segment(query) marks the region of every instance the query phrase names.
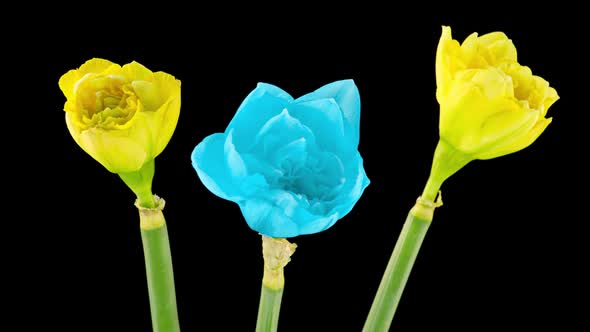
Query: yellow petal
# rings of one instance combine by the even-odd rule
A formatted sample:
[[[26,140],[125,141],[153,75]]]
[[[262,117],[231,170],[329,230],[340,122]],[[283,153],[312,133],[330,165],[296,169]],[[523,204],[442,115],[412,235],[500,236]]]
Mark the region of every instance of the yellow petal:
[[[76,143],[85,151],[86,151],[84,147],[81,145],[80,140],[80,131],[81,133],[80,127],[77,123],[73,117],[75,117],[75,114],[70,113],[66,112],[65,119],[66,119],[66,123],[68,130]]]
[[[488,47],[499,41],[507,41],[509,40],[507,36],[502,32],[492,32],[483,35],[479,37],[479,43],[483,46]]]
[[[161,92],[158,88],[154,83],[142,80],[136,80],[131,83],[135,93],[143,105],[144,105],[145,111],[151,112],[156,111],[159,109],[163,102]]]
[[[476,158],[484,160],[489,159],[509,154],[514,152],[519,151],[527,147],[533,143],[542,133],[551,122],[553,118],[540,118],[533,128],[520,137],[509,144],[499,147],[496,149],[477,155]]]
[[[154,81],[163,99],[167,100],[176,96],[180,95],[180,90],[181,82],[171,75],[161,71],[154,73]]]
[[[461,61],[461,51],[459,43],[452,39],[451,27],[443,26],[441,36],[437,47],[435,68],[436,72],[437,93],[437,99],[439,102],[444,99],[447,94],[455,72],[465,67]]]
[[[119,65],[113,63],[107,60],[95,58],[84,63],[79,69],[71,70],[62,76],[59,81],[59,86],[62,91],[68,100],[72,100],[74,97],[74,90],[76,83],[88,73],[102,73],[109,70],[113,70],[119,68]]]
[[[73,99],[74,93],[74,87],[76,83],[80,78],[79,74],[77,70],[70,70],[60,78],[59,82],[59,86],[61,90],[65,96],[67,100],[69,100]]]
[[[131,62],[132,63],[127,64],[122,67],[122,75],[126,77],[130,81],[134,81],[138,80],[150,82],[154,80],[153,73],[148,69],[144,66],[135,61]]]
[[[111,172],[116,173],[137,171],[150,158],[152,154],[150,150],[152,145],[152,132],[146,121],[142,121],[141,117],[132,119],[134,125],[124,130],[106,130],[99,128],[82,129],[73,118],[76,114],[66,113],[66,122],[68,130],[76,143],[87,153]]]
[[[178,122],[181,104],[181,99],[180,94],[175,97],[170,99],[167,103],[164,104],[161,110],[156,113],[155,120],[159,126],[154,144],[154,157],[159,155],[167,145],[171,138],[174,132]]]
[[[156,72],[154,75],[154,84],[157,88],[164,103],[160,106],[158,110],[149,114],[148,120],[153,128],[153,140],[154,144],[153,149],[153,153],[154,157],[160,154],[169,142],[176,127],[179,117],[181,102],[181,82],[173,76],[163,72]]]
[[[450,80],[449,73],[449,69],[447,68],[445,59],[448,55],[448,50],[447,48],[448,42],[452,40],[451,28],[443,25],[441,36],[437,47],[435,68],[436,72],[437,85],[440,89],[444,84],[444,83]]]
[[[95,73],[99,74],[105,72],[110,68],[114,66],[115,67],[120,67],[119,65],[107,60],[98,58],[94,58],[85,62],[78,70],[81,77],[88,73]]]
[[[469,81],[457,81],[452,86],[444,103],[440,103],[440,120],[439,125],[440,137],[457,149],[465,153],[469,153],[477,149],[480,141],[480,130],[485,120],[498,111],[492,105],[479,88]]]
[[[501,70],[492,67],[484,70],[479,69],[475,71],[473,75],[468,76],[467,78],[457,77],[456,80],[469,80],[479,87],[484,95],[489,99],[492,100],[505,97],[513,97],[514,90],[511,77],[502,72]]]
[[[480,146],[476,153],[480,153],[485,151],[492,150],[516,139],[532,129],[537,122],[540,116],[539,111],[531,111],[522,109],[519,103],[511,100],[505,100],[498,103],[495,107],[499,112],[492,115],[486,120],[480,130]]]
[[[559,96],[554,88],[550,87],[549,87],[546,92],[545,99],[543,103],[545,114],[542,115],[546,115],[546,112],[552,104],[556,102],[559,98]]]
[[[514,95],[517,99],[522,100],[528,100],[528,97],[533,86],[532,84],[533,76],[532,72],[529,67],[520,65],[516,63],[503,66],[503,69],[507,74],[511,76],[513,80],[514,90]]]
[[[542,111],[544,116],[546,113],[546,109],[544,106],[545,97],[548,92],[549,88],[549,83],[545,80],[539,76],[533,75],[531,83],[531,89],[529,92],[528,98],[531,108],[538,109]]]
[[[108,131],[98,128],[91,128],[80,133],[80,146],[91,156],[111,172],[115,173],[132,172],[139,170],[149,157],[145,150],[145,146],[131,137],[126,136],[124,132]]]
[[[478,41],[481,46],[481,48],[486,50],[486,54],[489,56],[488,60],[490,64],[495,66],[504,63],[516,63],[517,59],[517,51],[512,41],[502,32],[494,32],[479,36]]]
[[[493,57],[487,53],[490,53],[486,48],[480,45],[479,39],[477,33],[473,33],[467,37],[461,45],[461,52],[463,60],[467,67],[468,68],[474,68],[483,69],[487,68],[491,64],[487,61]]]
[[[478,51],[479,46],[478,39],[478,33],[475,32],[471,34],[461,43],[461,48],[463,52],[464,55],[469,58],[472,58],[476,56]]]

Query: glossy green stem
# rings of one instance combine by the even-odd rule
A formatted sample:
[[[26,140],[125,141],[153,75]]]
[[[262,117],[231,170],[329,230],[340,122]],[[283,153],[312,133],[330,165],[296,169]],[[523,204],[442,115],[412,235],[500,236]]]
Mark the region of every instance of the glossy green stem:
[[[415,216],[411,211],[407,218],[383,276],[379,287],[363,329],[362,332],[384,332],[388,331],[405,286],[421,246],[431,222],[422,218]]]
[[[174,280],[169,240],[165,223],[160,227],[141,231],[146,267],[153,332],[180,332],[176,303]]]
[[[277,289],[272,289],[263,285],[262,285],[256,329],[256,332],[273,332],[277,331],[281,303],[283,291],[283,288]]]

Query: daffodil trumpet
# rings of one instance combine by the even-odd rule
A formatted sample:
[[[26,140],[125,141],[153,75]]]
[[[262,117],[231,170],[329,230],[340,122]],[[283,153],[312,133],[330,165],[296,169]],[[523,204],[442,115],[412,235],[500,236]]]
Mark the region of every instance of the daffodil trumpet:
[[[152,194],[152,184],[155,168],[154,160],[163,150],[170,140],[178,120],[180,108],[180,82],[165,72],[153,72],[135,61],[122,66],[106,60],[94,58],[88,61],[78,68],[65,73],[59,81],[59,86],[67,99],[64,108],[67,127],[74,140],[80,147],[109,171],[118,175],[137,197],[136,204],[139,211],[141,232],[146,268],[153,332],[180,332],[177,312],[171,254],[165,219],[163,215],[164,200]]]
[[[524,149],[536,140],[551,122],[551,118],[546,118],[549,107],[559,98],[557,92],[543,78],[533,75],[529,68],[518,63],[516,48],[510,39],[502,32],[494,32],[479,36],[474,32],[460,44],[452,38],[450,27],[443,27],[436,54],[436,64],[437,100],[440,106],[439,141],[434,154],[430,175],[423,192],[409,213],[384,274],[363,329],[364,332],[380,332],[388,331],[413,265],[433,217],[434,209],[442,204],[440,197],[436,200],[443,182],[473,160],[485,160],[505,155]]]

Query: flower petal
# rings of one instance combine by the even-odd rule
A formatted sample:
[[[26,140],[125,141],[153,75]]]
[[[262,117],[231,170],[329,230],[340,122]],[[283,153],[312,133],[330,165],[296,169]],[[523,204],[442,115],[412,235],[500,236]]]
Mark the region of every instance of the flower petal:
[[[275,153],[272,154],[269,159],[272,165],[280,167],[282,163],[288,162],[293,163],[300,165],[304,163],[307,157],[307,153],[308,143],[306,139],[302,137],[292,141],[289,143],[278,148]]]
[[[224,143],[224,155],[226,160],[226,164],[230,173],[232,177],[242,177],[247,175],[246,166],[242,158],[235,148],[233,141],[233,130],[230,130]]]
[[[146,162],[149,156],[141,142],[137,142],[134,138],[129,137],[122,132],[115,133],[98,128],[91,128],[81,132],[79,138],[80,145],[87,153],[113,173],[121,173],[134,172],[140,169]]]
[[[299,230],[298,235],[313,234],[324,231],[334,225],[341,217],[336,213],[328,216],[320,216],[314,215],[306,211],[301,209],[300,212],[303,212],[298,216],[299,222]]]
[[[154,83],[156,84],[158,90],[160,91],[161,97],[164,100],[168,100],[176,98],[181,95],[181,81],[176,79],[174,76],[160,71],[153,74],[154,79]]]
[[[162,100],[160,91],[158,90],[157,85],[151,82],[142,80],[134,80],[131,84],[135,93],[141,102],[144,106],[145,111],[153,112],[158,110],[165,100]]]
[[[356,151],[358,142],[353,140],[359,137],[352,134],[354,130],[347,121],[344,120],[342,111],[334,99],[330,98],[328,99],[319,99],[293,104],[292,109],[292,114],[314,133],[319,147],[324,150],[333,152],[341,156],[345,157]]]
[[[490,62],[494,67],[502,63],[515,63],[517,60],[517,51],[512,41],[502,32],[493,32],[482,35],[478,39],[479,44],[487,51],[485,53],[491,57]]]
[[[467,153],[472,151],[478,147],[480,137],[479,130],[483,125],[484,121],[490,116],[499,111],[492,106],[479,88],[469,81],[457,81],[450,85],[448,93],[443,102],[440,103],[440,116],[439,127],[440,137],[456,148]]]
[[[457,73],[455,80],[467,82],[469,81],[478,86],[486,97],[491,100],[504,97],[514,97],[514,91],[513,82],[510,76],[509,76],[502,71],[493,67],[485,69],[477,69],[467,70]]]
[[[536,123],[539,117],[539,111],[522,109],[518,103],[510,101],[503,104],[512,104],[509,106],[497,106],[497,108],[500,112],[491,115],[483,124],[480,129],[481,139],[480,143],[482,149],[486,149],[488,144],[492,144],[495,145],[494,142],[498,142],[505,137],[514,136],[518,136],[521,131],[528,132]]]
[[[85,62],[78,70],[80,77],[88,73],[95,73],[99,74],[109,70],[113,68],[120,68],[119,65],[107,60],[99,58],[94,58]]]
[[[288,93],[273,85],[263,83],[259,83],[256,88],[247,96],[240,106],[234,117],[226,129],[226,133],[233,129],[236,143],[236,148],[240,151],[246,152],[254,143],[258,132],[268,120],[280,113],[286,108],[293,99]]]
[[[142,112],[142,114],[147,116],[151,122],[148,128],[152,128],[151,132],[152,134],[153,149],[154,157],[158,156],[165,148],[171,139],[177,125],[180,113],[181,101],[180,94],[169,100],[159,107],[161,108],[154,112]]]
[[[254,230],[262,234],[273,237],[282,238],[294,237],[299,235],[310,234],[320,232],[328,228],[338,220],[338,216],[335,214],[328,216],[315,215],[311,213],[305,208],[305,204],[302,199],[289,192],[280,190],[274,190],[270,191],[266,191],[264,197],[257,197],[248,199],[240,203],[241,210],[249,226]]]
[[[120,66],[105,59],[94,58],[87,61],[81,66],[77,69],[69,71],[60,78],[59,82],[59,86],[62,91],[68,100],[73,100],[74,96],[74,88],[77,82],[88,73],[101,73],[105,72],[109,70],[113,71],[114,70],[120,69]]]
[[[550,87],[549,87],[547,91],[546,90],[545,98],[543,102],[544,109],[543,116],[544,116],[551,105],[556,102],[559,98],[557,92],[554,88]]]
[[[360,124],[360,95],[357,87],[352,79],[348,79],[334,82],[323,86],[315,91],[305,95],[295,100],[295,103],[300,103],[313,101],[323,99],[333,99],[339,107],[342,113],[343,118],[348,125],[345,127],[346,131],[345,133],[352,143],[354,148],[358,147]]]
[[[239,203],[240,208],[243,215],[250,228],[262,234],[273,237],[284,238],[293,237],[299,235],[298,226],[292,219],[286,216],[283,209],[264,199],[258,198],[251,198]]]
[[[235,201],[240,198],[240,192],[233,180],[234,179],[226,163],[226,159],[224,155],[225,144],[227,136],[223,133],[217,133],[207,137],[200,143],[194,149],[191,156],[192,164],[201,180],[207,189],[216,195],[224,199]]]
[[[312,207],[305,197],[283,190],[264,191],[258,192],[258,197],[245,200],[239,204],[246,219],[251,228],[265,235],[275,237],[290,237],[321,232],[331,227],[340,219],[350,212],[370,182],[365,173],[363,166],[363,161],[358,152],[354,162],[349,164],[346,170],[347,181],[337,197],[329,203],[330,207],[323,213],[318,213],[319,209]],[[328,202],[319,202],[320,205]]]
[[[78,70],[69,70],[66,74],[62,75],[59,81],[59,86],[61,90],[65,96],[67,100],[72,100],[74,96],[74,87],[76,83],[81,77],[78,72]]]
[[[461,58],[461,49],[460,45],[457,41],[452,39],[452,35],[451,28],[443,25],[440,39],[437,47],[435,65],[437,90],[436,93],[437,100],[442,103],[448,92],[454,73],[459,70],[465,68],[465,64],[462,63]]]
[[[266,178],[268,182],[275,182],[284,173],[279,168],[267,160],[266,156],[260,156],[250,153],[242,153],[241,156],[245,163],[249,174],[261,174]]]
[[[134,81],[138,80],[150,82],[154,80],[154,76],[153,72],[148,69],[144,66],[135,61],[128,64],[126,64],[122,67],[122,75],[126,77],[130,81]]]
[[[261,127],[255,137],[252,152],[263,154],[271,158],[276,155],[277,150],[281,147],[301,138],[305,138],[308,142],[314,142],[314,135],[310,129],[304,125],[296,118],[292,117],[287,109],[283,109],[281,113],[271,118],[265,123]]]
[[[475,155],[475,158],[483,160],[490,159],[509,154],[514,152],[519,151],[527,147],[533,143],[542,133],[551,122],[553,120],[550,118],[546,119],[542,118],[537,121],[534,127],[519,137],[511,143],[483,153]]]
[[[338,197],[331,203],[331,213],[337,213],[339,219],[348,214],[362,195],[364,191],[370,183],[370,181],[366,175],[363,165],[363,160],[358,151],[353,161],[346,165],[345,175],[346,181],[344,185],[340,190]]]

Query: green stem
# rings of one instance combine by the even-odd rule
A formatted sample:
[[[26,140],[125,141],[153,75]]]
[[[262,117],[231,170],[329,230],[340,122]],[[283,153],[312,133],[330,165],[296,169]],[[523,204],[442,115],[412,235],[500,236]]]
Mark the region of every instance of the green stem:
[[[140,224],[146,268],[147,280],[152,320],[152,327],[154,332],[180,332],[176,303],[174,280],[170,247],[166,224],[162,211],[164,205],[164,201],[156,196],[154,196],[154,201],[158,206],[155,208],[144,208],[138,205],[140,213]]]
[[[455,173],[467,164],[473,159],[470,155],[466,155],[453,147],[448,143],[442,139],[440,139],[435,150],[430,175],[421,197],[428,201],[434,201],[440,188],[445,180]]]
[[[156,208],[156,203],[154,200],[151,188],[155,170],[155,163],[153,159],[144,164],[138,171],[126,173],[118,173],[120,177],[132,191],[137,195],[138,205],[147,208]]]
[[[271,289],[263,284],[262,287],[260,299],[258,315],[256,328],[256,332],[264,332],[277,331],[279,315],[283,291],[283,288],[277,289]]]
[[[413,209],[408,215],[379,287],[362,332],[384,332],[388,331],[403,291],[420,248],[431,222],[427,218],[415,216]]]
[[[435,150],[430,174],[422,195],[409,213],[383,276],[362,332],[384,332],[388,331],[414,263],[433,217],[434,209],[443,204],[440,197],[434,202],[444,181],[474,159],[469,155],[461,152],[444,140],[440,139]]]
[[[297,246],[282,238],[274,238],[262,235],[262,241],[264,264],[264,270],[257,322],[256,328],[256,332],[276,332],[277,330],[282,296],[285,282],[284,275],[284,268],[288,263]]]

